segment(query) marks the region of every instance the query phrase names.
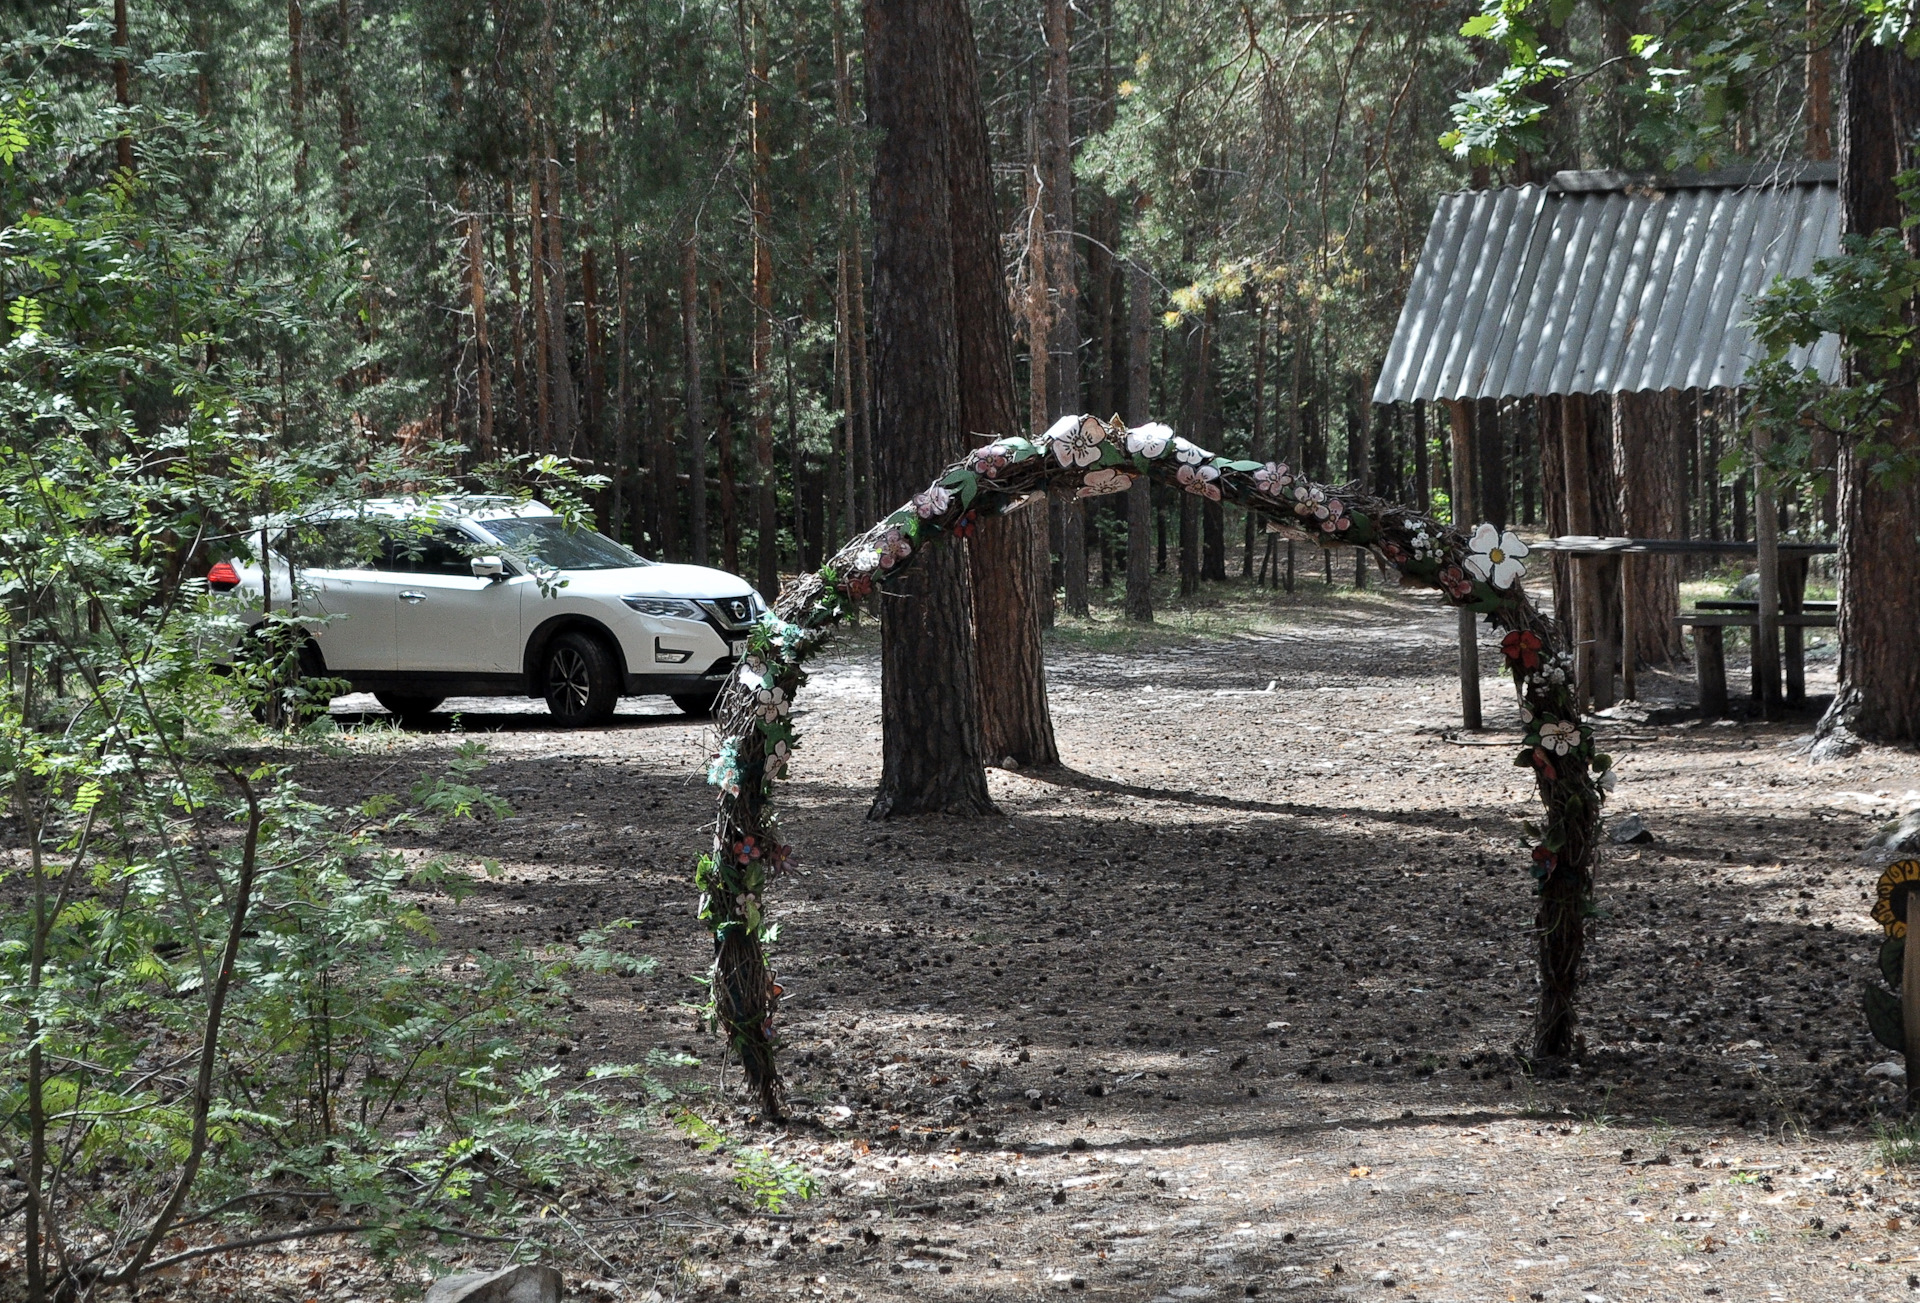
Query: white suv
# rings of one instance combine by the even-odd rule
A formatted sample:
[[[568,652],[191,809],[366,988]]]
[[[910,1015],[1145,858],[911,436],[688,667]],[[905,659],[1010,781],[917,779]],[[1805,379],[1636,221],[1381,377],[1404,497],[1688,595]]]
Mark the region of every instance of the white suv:
[[[568,527],[548,506],[505,498],[463,497],[420,500],[374,500],[290,528],[268,526],[272,607],[285,612],[290,590],[300,610],[317,614],[302,661],[307,672],[345,679],[404,720],[419,720],[449,696],[520,696],[544,698],[552,715],[573,725],[603,722],[621,696],[665,694],[688,714],[708,711],[766,604],[744,579],[713,568],[652,562],[592,530]],[[261,604],[261,569],[251,557],[217,564],[207,578],[215,590],[234,592],[257,614]]]

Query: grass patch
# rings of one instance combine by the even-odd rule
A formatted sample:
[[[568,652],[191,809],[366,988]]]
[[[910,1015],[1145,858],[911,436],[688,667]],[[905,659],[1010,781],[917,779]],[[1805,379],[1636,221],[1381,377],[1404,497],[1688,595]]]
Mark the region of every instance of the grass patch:
[[[1888,1167],[1913,1167],[1920,1164],[1920,1119],[1908,1119],[1899,1121],[1876,1123],[1874,1129],[1876,1154],[1882,1164]]]

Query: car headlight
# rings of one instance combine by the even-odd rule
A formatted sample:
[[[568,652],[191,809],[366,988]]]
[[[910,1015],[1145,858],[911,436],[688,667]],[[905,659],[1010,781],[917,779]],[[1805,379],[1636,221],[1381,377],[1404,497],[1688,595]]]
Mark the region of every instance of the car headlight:
[[[626,596],[621,599],[629,608],[644,615],[662,618],[677,618],[698,620],[702,618],[701,612],[693,602],[681,599],[641,596]]]

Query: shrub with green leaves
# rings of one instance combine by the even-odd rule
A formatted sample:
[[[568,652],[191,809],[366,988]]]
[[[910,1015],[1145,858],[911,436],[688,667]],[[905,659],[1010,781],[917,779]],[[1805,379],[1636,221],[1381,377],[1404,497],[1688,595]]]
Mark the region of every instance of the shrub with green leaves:
[[[143,119],[140,175],[110,167],[121,119],[41,92],[45,61],[105,59],[97,23],[10,47],[0,64],[0,460],[0,775],[8,805],[0,848],[0,1167],[14,1182],[13,1230],[24,1230],[28,1296],[36,1300],[94,1294],[235,1237],[360,1229],[382,1244],[530,1221],[569,1175],[628,1164],[627,1135],[666,1094],[642,1066],[604,1065],[576,1079],[528,1058],[530,1045],[561,1030],[571,976],[585,966],[639,968],[601,933],[559,959],[453,952],[438,943],[418,896],[466,887],[453,865],[405,863],[380,838],[404,822],[498,818],[505,806],[479,786],[480,749],[462,747],[447,773],[346,809],[317,802],[294,778],[298,760],[334,742],[322,683],[301,682],[299,619],[282,610],[251,631],[249,613],[199,580],[211,560],[255,547],[263,525],[290,537],[304,517],[403,478],[400,466],[347,421],[340,436],[289,437],[258,321],[289,331],[339,270],[322,258],[302,286],[253,284],[172,202],[169,169],[207,145],[191,120]],[[403,473],[412,485],[452,488],[458,450],[435,449]],[[571,473],[551,460],[494,470],[550,482]],[[243,1233],[224,1224],[276,1213],[308,1216]]]

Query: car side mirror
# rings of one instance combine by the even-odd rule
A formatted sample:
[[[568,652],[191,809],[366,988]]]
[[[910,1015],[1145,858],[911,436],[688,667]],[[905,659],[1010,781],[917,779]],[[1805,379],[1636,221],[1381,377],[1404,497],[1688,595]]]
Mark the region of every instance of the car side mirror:
[[[471,558],[470,563],[472,573],[476,577],[489,579],[494,582],[503,581],[506,577],[505,565],[498,555],[486,555]]]

